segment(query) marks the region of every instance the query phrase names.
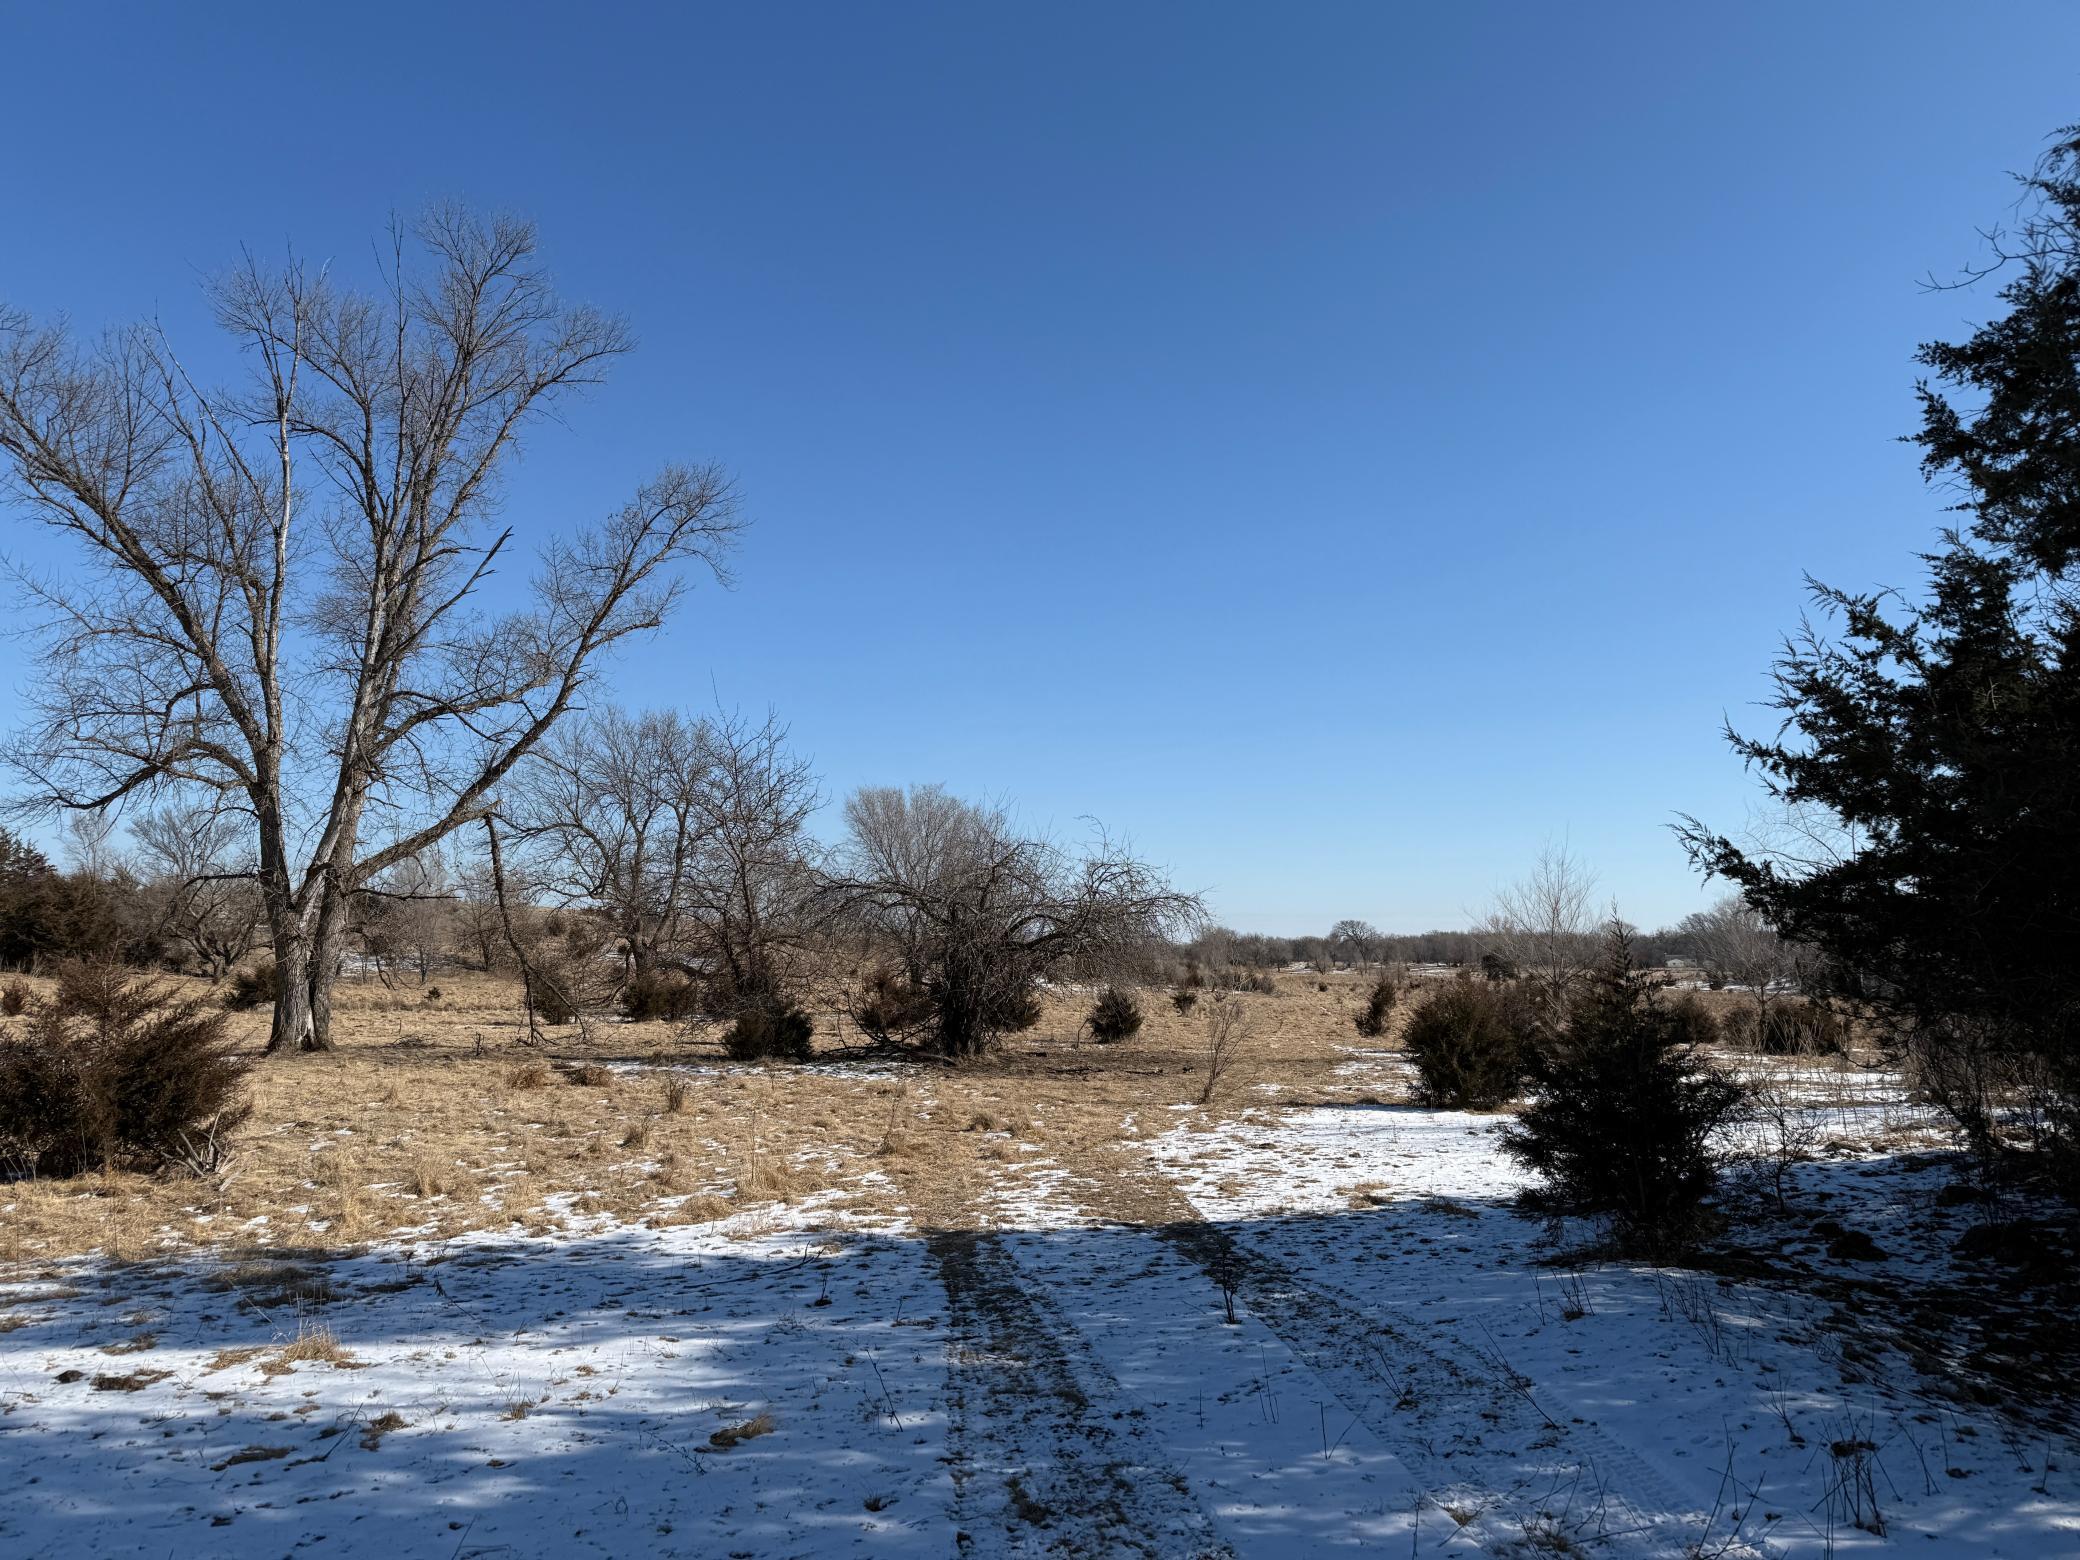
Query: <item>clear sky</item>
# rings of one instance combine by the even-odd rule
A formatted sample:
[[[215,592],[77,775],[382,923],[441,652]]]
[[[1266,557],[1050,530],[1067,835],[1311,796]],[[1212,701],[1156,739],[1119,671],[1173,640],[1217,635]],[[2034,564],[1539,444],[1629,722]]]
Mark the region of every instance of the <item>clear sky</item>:
[[[1738,825],[1754,792],[1717,734],[1722,715],[1759,724],[1767,661],[1803,607],[1802,570],[1847,585],[1910,584],[1942,512],[1896,437],[1914,424],[1912,347],[1985,314],[1992,299],[1920,288],[1968,261],[2050,130],[2080,117],[2080,7],[2060,5],[448,5],[0,6],[10,156],[0,192],[0,297],[92,327],[156,311],[178,335],[202,336],[193,281],[251,246],[298,249],[357,277],[386,214],[447,194],[532,214],[565,292],[628,315],[643,347],[566,420],[535,434],[506,506],[523,535],[604,512],[665,459],[716,458],[736,472],[753,523],[732,594],[703,589],[670,633],[619,663],[626,702],[778,708],[836,796],[858,784],[937,780],[1068,832],[1095,815],[1241,927],[1303,932],[1352,914],[1398,930],[1457,924],[1550,839],[1566,838],[1635,921],[1662,923],[1704,901],[1665,825],[1679,810]],[[5,545],[34,562],[52,555],[10,515]],[[23,647],[0,643],[0,685],[23,683]]]

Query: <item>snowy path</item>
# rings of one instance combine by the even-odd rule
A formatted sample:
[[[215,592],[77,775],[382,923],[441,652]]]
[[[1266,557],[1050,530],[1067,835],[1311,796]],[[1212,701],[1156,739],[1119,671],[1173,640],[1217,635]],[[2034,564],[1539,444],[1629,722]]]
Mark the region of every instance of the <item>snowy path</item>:
[[[1298,1555],[1419,1540],[1423,1528],[1499,1555],[1563,1541],[1629,1557],[1680,1553],[1712,1527],[1716,1487],[1699,1488],[1576,1415],[1565,1422],[1545,1409],[1490,1336],[1449,1342],[1377,1300],[1317,1285],[1265,1253],[1255,1225],[1202,1222],[1162,1179],[1121,1163],[1084,1176],[1052,1177],[1013,1205],[1022,1222],[1053,1227],[1008,1238],[1019,1262],[1081,1330],[1164,1435],[1224,1534],[1247,1554]],[[1712,1541],[1731,1560],[1759,1553],[1738,1534],[1722,1529]],[[1087,1208],[1131,1209],[1146,1227],[1094,1222]]]
[[[953,1334],[948,1392],[961,1548],[987,1554],[1042,1555],[1057,1551],[1065,1534],[1094,1553],[1148,1558],[1229,1556],[1169,1457],[1164,1438],[1135,1407],[1122,1408],[1122,1387],[1056,1305],[1049,1288],[1030,1284],[995,1235],[965,1231],[934,1234],[929,1242],[951,1302]]]
[[[1985,1409],[1935,1395],[1907,1360],[1868,1352],[1868,1329],[1813,1297],[1695,1274],[1607,1264],[1571,1271],[1546,1267],[1541,1227],[1507,1211],[1508,1172],[1492,1141],[1493,1119],[1396,1108],[1292,1111],[1268,1137],[1261,1123],[1159,1139],[1156,1154],[1205,1222],[1177,1226],[1191,1242],[1232,1242],[1247,1296],[1334,1380],[1339,1360],[1355,1374],[1409,1372],[1421,1446],[1444,1453],[1431,1464],[1404,1441],[1396,1446],[1413,1469],[1440,1484],[1456,1471],[1454,1502],[1485,1491],[1494,1518],[1517,1531],[1606,1553],[1814,1556],[1887,1553],[1903,1543],[1926,1556],[2066,1556],[2080,1553],[2080,1488],[2068,1487],[2073,1447],[2024,1440]]]

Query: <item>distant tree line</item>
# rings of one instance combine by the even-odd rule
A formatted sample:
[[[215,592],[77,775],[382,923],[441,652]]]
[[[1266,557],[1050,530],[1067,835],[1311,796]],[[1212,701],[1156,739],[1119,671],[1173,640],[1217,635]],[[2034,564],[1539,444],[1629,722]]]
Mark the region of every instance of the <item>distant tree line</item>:
[[[1434,930],[1417,933],[1371,933],[1360,947],[1335,934],[1280,936],[1213,927],[1178,950],[1210,966],[1234,965],[1271,971],[1300,965],[1312,969],[1359,968],[1387,964],[1480,968],[1484,959],[1498,954],[1507,940],[1487,930]],[[1663,968],[1673,959],[1688,960],[1709,978],[1730,984],[1742,983],[1739,964],[1723,956],[1708,924],[1726,913],[1717,909],[1692,916],[1675,926],[1654,931],[1632,931],[1631,947],[1641,968]],[[1596,934],[1584,934],[1576,949],[1583,959],[1592,961],[1599,945]]]

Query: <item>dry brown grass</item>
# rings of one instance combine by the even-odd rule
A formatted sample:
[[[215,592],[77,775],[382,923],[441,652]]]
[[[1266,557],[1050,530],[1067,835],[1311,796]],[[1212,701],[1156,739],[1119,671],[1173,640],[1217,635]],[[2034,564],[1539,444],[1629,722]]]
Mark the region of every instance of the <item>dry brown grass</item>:
[[[278,1460],[289,1456],[294,1448],[287,1446],[250,1445],[210,1466],[213,1472],[223,1472],[234,1466],[264,1461]]]
[[[422,1153],[413,1160],[407,1181],[413,1195],[421,1199],[447,1196],[454,1192],[462,1179],[456,1166],[429,1153]]]
[[[133,1392],[139,1391],[173,1374],[168,1370],[144,1369],[119,1375],[111,1374],[97,1374],[91,1378],[90,1387],[96,1391]]]
[[[236,1294],[240,1305],[266,1313],[280,1310],[322,1306],[337,1298],[327,1277],[320,1269],[303,1260],[262,1253],[226,1263],[212,1272],[205,1281],[206,1288]]]
[[[400,1429],[407,1428],[409,1422],[392,1409],[369,1421],[365,1426],[360,1441],[361,1448],[366,1451],[378,1451],[385,1435]]]
[[[209,1374],[237,1367],[249,1363],[267,1352],[264,1346],[243,1346],[223,1349],[217,1352],[204,1367],[203,1374]]]
[[[773,1433],[778,1427],[771,1414],[762,1413],[750,1419],[718,1428],[708,1438],[708,1448],[717,1451],[726,1451],[745,1441]]]
[[[339,1342],[329,1328],[307,1322],[300,1326],[297,1338],[271,1350],[259,1366],[263,1374],[271,1377],[291,1373],[298,1364],[323,1364],[334,1368],[355,1369],[361,1365]]]
[[[658,1022],[556,1028],[541,1049],[524,1046],[516,983],[442,971],[438,1004],[411,988],[347,979],[335,999],[336,1052],[258,1061],[251,1076],[255,1115],[240,1137],[235,1173],[205,1180],[114,1176],[0,1187],[0,1258],[25,1267],[91,1251],[124,1261],[175,1250],[217,1251],[224,1285],[271,1316],[290,1317],[325,1303],[322,1253],[300,1251],[296,1242],[342,1248],[431,1225],[443,1235],[484,1227],[550,1232],[561,1217],[546,1200],[559,1195],[636,1222],[698,1224],[815,1192],[842,1193],[849,1211],[875,1215],[905,1209],[920,1223],[970,1219],[1013,1164],[1030,1157],[1075,1167],[1134,1159],[1141,1133],[1232,1119],[1274,1099],[1280,1104],[1349,1103],[1394,1089],[1393,1075],[1363,1060],[1394,1040],[1362,1041],[1351,1024],[1366,983],[1353,975],[1281,979],[1278,994],[1238,997],[1263,1015],[1265,1033],[1234,1066],[1217,1101],[1185,1113],[1204,1083],[1203,1012],[1181,1015],[1152,992],[1141,1034],[1114,1047],[1079,1042],[1090,993],[1064,989],[1045,998],[1042,1022],[982,1062],[953,1068],[932,1062],[864,1077],[840,1067],[728,1064],[716,1035]],[[265,1040],[266,1012],[233,1015],[234,1032],[256,1052]],[[818,1043],[827,1052],[851,1029],[824,1012]],[[612,1070],[633,1064],[666,1069],[649,1076]]]

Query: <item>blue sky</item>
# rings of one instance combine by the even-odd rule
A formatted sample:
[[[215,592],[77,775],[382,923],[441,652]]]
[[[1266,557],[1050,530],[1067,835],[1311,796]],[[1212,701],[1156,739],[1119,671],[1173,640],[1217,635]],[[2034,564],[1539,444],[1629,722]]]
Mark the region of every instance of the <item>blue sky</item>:
[[[0,7],[16,146],[0,211],[0,297],[92,327],[151,312],[199,342],[195,281],[249,244],[362,270],[386,215],[447,194],[532,214],[565,292],[628,315],[643,347],[561,425],[538,431],[510,488],[506,516],[526,535],[598,515],[665,459],[716,458],[736,472],[753,523],[732,593],[702,589],[672,630],[619,665],[626,702],[778,708],[836,796],[858,784],[937,780],[1071,833],[1094,815],[1241,926],[1302,932],[1354,914],[1400,930],[1459,923],[1551,839],[1566,838],[1635,921],[1660,923],[1704,901],[1665,825],[1679,810],[1738,825],[1755,793],[1717,734],[1722,715],[1758,725],[1768,659],[1803,607],[1803,571],[1846,585],[1911,584],[1942,513],[1908,451],[1915,342],[1965,329],[1992,301],[1918,286],[1967,262],[2051,129],[2080,117],[2080,12],[2069,6],[993,5]],[[6,548],[33,562],[63,561],[10,516]],[[2,643],[0,681],[25,681],[24,647]]]

